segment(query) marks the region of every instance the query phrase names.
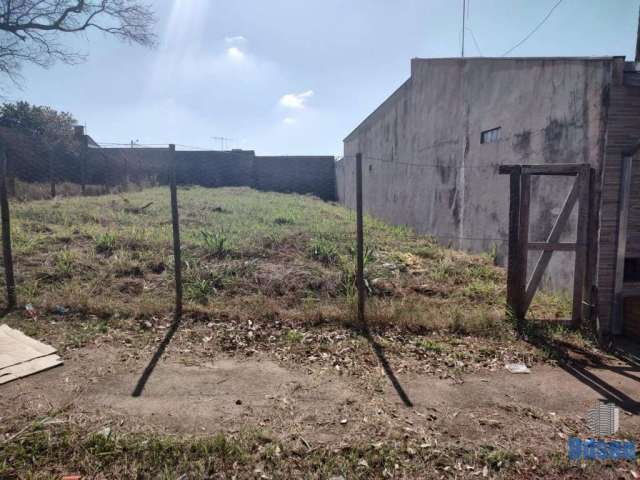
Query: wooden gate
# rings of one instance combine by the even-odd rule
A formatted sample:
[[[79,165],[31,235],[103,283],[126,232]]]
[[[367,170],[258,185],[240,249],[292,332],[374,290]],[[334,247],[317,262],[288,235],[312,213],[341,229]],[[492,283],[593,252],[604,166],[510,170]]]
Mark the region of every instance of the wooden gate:
[[[589,233],[590,197],[592,170],[588,164],[549,164],[547,165],[504,165],[499,167],[499,174],[510,174],[509,240],[507,286],[507,306],[510,312],[518,321],[524,319],[554,251],[575,251],[572,318],[571,322],[572,326],[580,326],[589,309],[583,308],[590,303],[590,280],[592,273],[589,267],[590,237]],[[552,228],[545,242],[529,242],[529,222],[531,183],[531,175],[549,175],[574,176],[576,179]],[[560,237],[577,202],[578,208],[577,238],[575,243],[560,243]],[[543,251],[530,277],[527,282],[528,251]]]

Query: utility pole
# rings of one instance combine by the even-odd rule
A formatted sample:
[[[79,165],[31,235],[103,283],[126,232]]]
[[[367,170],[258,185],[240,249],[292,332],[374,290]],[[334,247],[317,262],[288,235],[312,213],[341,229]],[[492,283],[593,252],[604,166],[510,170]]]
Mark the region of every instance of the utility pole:
[[[640,62],[640,10],[639,8],[638,26],[636,43],[635,60],[636,63]]]
[[[462,0],[463,5],[462,8],[462,46],[461,57],[464,58],[465,54],[465,32],[466,24],[465,26],[466,8],[466,1],[468,0]]]

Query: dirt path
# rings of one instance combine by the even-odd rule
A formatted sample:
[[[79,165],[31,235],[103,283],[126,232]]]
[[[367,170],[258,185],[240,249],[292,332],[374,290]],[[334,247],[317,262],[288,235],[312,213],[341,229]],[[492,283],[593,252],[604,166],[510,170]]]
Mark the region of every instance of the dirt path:
[[[428,443],[434,439],[449,439],[464,435],[465,441],[492,441],[521,445],[540,440],[542,449],[562,449],[567,435],[586,432],[584,419],[587,412],[603,395],[563,368],[540,364],[528,375],[513,375],[504,370],[466,375],[459,381],[409,373],[399,375],[398,380],[413,406],[405,405],[381,368],[375,370],[367,381],[331,370],[315,371],[307,367],[285,366],[262,354],[250,358],[219,356],[206,361],[165,359],[159,362],[139,397],[131,396],[149,359],[132,357],[127,350],[104,346],[82,349],[73,353],[62,367],[3,386],[0,391],[0,402],[4,418],[21,415],[32,418],[59,409],[92,425],[102,425],[124,431],[152,430],[170,433],[207,434],[219,431],[236,432],[246,429],[262,429],[283,440],[303,441],[307,444],[343,444],[358,439],[370,440],[418,436]],[[587,369],[585,373],[634,403],[640,400],[640,372],[629,366],[627,370]],[[640,433],[640,417],[630,412],[621,413],[621,429],[637,438]]]

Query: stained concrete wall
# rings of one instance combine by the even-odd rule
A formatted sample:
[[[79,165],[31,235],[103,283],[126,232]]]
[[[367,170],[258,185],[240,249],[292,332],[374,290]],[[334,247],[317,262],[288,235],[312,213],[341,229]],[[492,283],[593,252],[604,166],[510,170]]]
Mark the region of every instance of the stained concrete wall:
[[[509,186],[507,177],[498,175],[500,164],[589,163],[600,173],[603,157],[607,115],[606,101],[611,83],[613,64],[625,61],[618,58],[538,58],[504,59],[479,58],[475,59],[412,59],[410,78],[344,140],[344,158],[337,166],[337,192],[342,203],[354,208],[354,157],[357,152],[364,154],[364,211],[393,223],[411,226],[420,232],[433,235],[443,243],[474,251],[486,251],[497,246],[499,262],[505,262],[507,251]],[[573,180],[559,177],[545,177],[532,179],[531,220],[531,241],[544,240],[561,208]],[[573,253],[556,252],[543,283],[549,288],[565,288],[571,285],[573,273]],[[480,144],[481,131],[501,127],[499,142]],[[575,241],[575,211],[562,241]],[[530,254],[530,266],[537,260],[537,254]]]

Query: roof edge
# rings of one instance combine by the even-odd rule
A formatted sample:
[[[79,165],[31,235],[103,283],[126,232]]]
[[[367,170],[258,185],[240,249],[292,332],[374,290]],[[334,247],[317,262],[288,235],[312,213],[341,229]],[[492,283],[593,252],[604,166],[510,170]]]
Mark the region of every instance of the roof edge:
[[[364,128],[369,121],[379,112],[389,104],[392,100],[397,95],[406,88],[407,88],[410,83],[412,79],[411,77],[404,82],[390,95],[362,121],[343,139],[343,143],[349,141],[360,129]]]

